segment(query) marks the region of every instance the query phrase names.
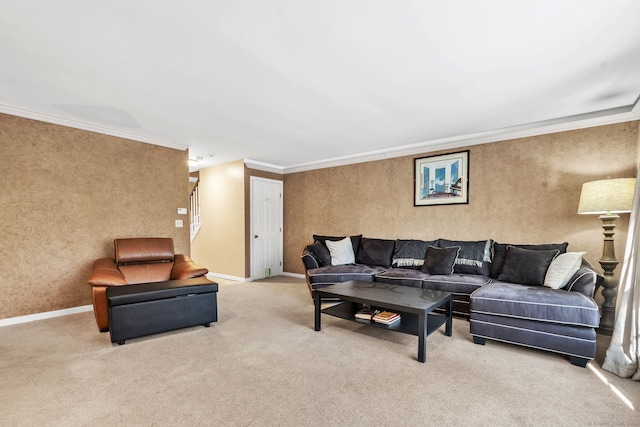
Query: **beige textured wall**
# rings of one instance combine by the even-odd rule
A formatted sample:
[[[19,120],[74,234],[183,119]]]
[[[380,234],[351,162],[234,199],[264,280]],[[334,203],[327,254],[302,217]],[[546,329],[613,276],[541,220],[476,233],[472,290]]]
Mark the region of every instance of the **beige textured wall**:
[[[367,237],[432,239],[439,238],[470,240],[492,238],[500,242],[517,243],[570,242],[569,250],[584,250],[595,266],[602,253],[603,238],[601,223],[597,216],[576,215],[582,182],[611,177],[636,177],[639,126],[638,121],[493,143],[446,151],[451,152],[469,149],[470,200],[468,205],[413,207],[413,160],[417,155],[284,175],[284,250],[284,272],[303,273],[300,255],[303,246],[311,242],[312,234],[342,235],[361,234]],[[620,260],[623,254],[629,215],[623,215],[616,229],[616,254]],[[441,154],[445,152],[434,152],[423,155]]]
[[[86,282],[92,262],[99,257],[113,256],[113,239],[117,237],[161,236],[174,238],[176,253],[189,253],[188,228],[176,229],[174,220],[187,217],[177,215],[177,207],[188,207],[188,169],[186,152],[7,115],[0,114],[0,232],[2,241],[0,252],[1,290],[0,319],[91,304],[90,289]]]
[[[196,262],[208,268],[212,273],[239,278],[245,277],[245,237],[244,160],[240,160],[208,167],[200,170],[200,180],[199,184],[201,229],[191,244],[191,255]]]

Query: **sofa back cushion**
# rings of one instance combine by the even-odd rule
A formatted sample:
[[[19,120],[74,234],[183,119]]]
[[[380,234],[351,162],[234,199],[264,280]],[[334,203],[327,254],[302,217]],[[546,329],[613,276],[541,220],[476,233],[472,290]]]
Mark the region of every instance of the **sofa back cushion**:
[[[387,268],[391,267],[392,261],[392,257],[395,247],[395,240],[380,239],[363,237],[361,240],[359,249],[356,256],[356,263],[360,264],[381,266]]]
[[[444,239],[439,239],[438,246],[443,248],[456,246],[460,247],[459,255],[454,266],[454,273],[471,274],[475,274],[489,276],[491,271],[492,261],[491,249],[493,242],[491,239],[478,241],[455,241]]]
[[[552,250],[556,249],[560,251],[560,253],[565,253],[568,246],[567,242],[562,243],[546,244],[515,244],[499,243],[495,242],[493,246],[493,261],[491,271],[491,278],[498,278],[505,260],[507,246],[512,246],[525,249],[534,250]]]
[[[395,243],[395,249],[392,258],[392,267],[407,268],[420,269],[424,263],[426,253],[428,246],[438,246],[438,240],[429,241],[417,240],[410,240],[398,239]]]

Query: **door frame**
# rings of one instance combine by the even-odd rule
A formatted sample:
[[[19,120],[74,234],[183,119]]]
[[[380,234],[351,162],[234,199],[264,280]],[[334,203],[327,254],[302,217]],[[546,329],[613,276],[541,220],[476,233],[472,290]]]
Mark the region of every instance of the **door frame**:
[[[283,222],[283,203],[284,195],[283,182],[282,180],[278,180],[254,176],[250,176],[250,204],[249,208],[250,214],[250,233],[249,237],[250,241],[250,281],[256,280],[254,273],[254,251],[255,247],[254,243],[255,239],[252,237],[255,235],[254,230],[254,213],[253,209],[254,199],[254,182],[259,181],[277,184],[281,193],[280,202],[279,216],[278,220],[280,228],[279,241],[279,251],[278,256],[282,273],[284,273],[283,264],[284,263],[283,256],[283,231],[284,227]]]

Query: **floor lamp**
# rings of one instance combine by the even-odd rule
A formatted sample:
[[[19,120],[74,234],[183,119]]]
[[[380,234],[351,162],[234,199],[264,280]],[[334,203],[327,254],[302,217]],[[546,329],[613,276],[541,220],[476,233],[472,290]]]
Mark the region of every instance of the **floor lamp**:
[[[613,235],[616,221],[619,217],[618,213],[627,213],[631,211],[636,178],[622,178],[620,179],[609,179],[583,183],[578,210],[578,214],[599,214],[602,221],[604,232],[604,241],[602,258],[599,262],[604,272],[604,277],[602,294],[604,298],[601,308],[602,311],[600,325],[598,332],[608,335],[612,334],[614,325],[616,288],[618,283],[614,276],[614,271],[618,263],[615,257]]]

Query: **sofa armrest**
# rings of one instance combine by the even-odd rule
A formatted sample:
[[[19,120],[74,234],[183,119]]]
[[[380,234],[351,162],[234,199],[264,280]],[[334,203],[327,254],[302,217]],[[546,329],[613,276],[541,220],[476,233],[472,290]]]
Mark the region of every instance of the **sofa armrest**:
[[[600,285],[604,279],[601,275],[597,274],[591,267],[582,266],[572,277],[564,289],[573,292],[579,292],[591,298],[593,298],[595,291]]]
[[[189,256],[182,254],[176,254],[174,260],[174,264],[170,275],[170,279],[173,280],[185,279],[203,276],[210,272],[205,268],[195,264]]]
[[[91,273],[88,279],[88,284],[95,286],[114,286],[125,285],[127,284],[122,274],[117,267],[114,260],[109,258],[103,258],[95,261],[92,267]]]
[[[306,247],[305,247],[301,255],[301,258],[305,267],[305,271],[308,270],[317,268],[321,267],[319,262],[313,253]]]

